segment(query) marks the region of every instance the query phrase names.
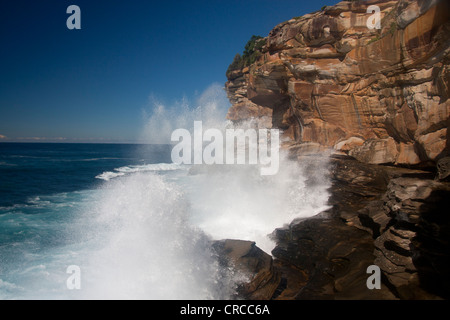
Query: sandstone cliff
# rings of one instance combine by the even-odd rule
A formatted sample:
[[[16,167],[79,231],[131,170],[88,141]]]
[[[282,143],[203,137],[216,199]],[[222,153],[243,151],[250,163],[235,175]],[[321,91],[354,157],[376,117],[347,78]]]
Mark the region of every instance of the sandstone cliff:
[[[327,148],[348,154],[362,162],[374,164],[423,165],[435,165],[436,161],[448,155],[450,114],[450,3],[445,0],[372,0],[368,1],[344,1],[314,13],[292,19],[275,27],[265,39],[258,59],[253,64],[228,71],[227,93],[232,105],[227,116],[230,120],[237,121],[256,118],[260,126],[282,128],[289,148],[302,152]],[[367,22],[373,13],[366,13],[369,4],[380,7],[381,29],[368,29]]]
[[[438,299],[450,297],[450,221],[448,213],[450,197],[449,127],[450,123],[450,2],[446,0],[371,0],[367,1],[344,1],[314,13],[292,19],[275,27],[265,39],[256,39],[258,52],[251,52],[252,61],[237,57],[227,72],[226,90],[232,105],[227,115],[228,119],[237,122],[253,119],[256,126],[282,129],[285,147],[291,151],[291,156],[312,167],[309,171],[314,181],[314,165],[322,150],[333,149],[330,172],[331,186],[330,209],[312,218],[293,222],[287,227],[275,230],[273,236],[278,245],[272,252],[272,260],[246,243],[249,253],[241,254],[241,244],[233,250],[228,242],[228,255],[247,271],[253,270],[251,281],[243,286],[243,297],[271,299]],[[382,289],[368,290],[366,268],[371,265],[379,266],[382,273]],[[381,11],[381,29],[368,29],[368,5],[377,5]]]

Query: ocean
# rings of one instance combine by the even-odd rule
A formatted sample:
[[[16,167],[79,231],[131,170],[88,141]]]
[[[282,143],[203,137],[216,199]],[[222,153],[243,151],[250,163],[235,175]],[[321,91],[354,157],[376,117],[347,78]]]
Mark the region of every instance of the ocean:
[[[269,254],[275,245],[269,235],[277,228],[282,227],[297,218],[313,216],[327,208],[329,182],[326,177],[326,158],[323,162],[323,170],[317,170],[312,181],[309,167],[283,156],[278,174],[274,176],[261,176],[255,167],[231,166],[199,168],[171,163],[171,145],[0,143],[0,299],[227,299],[232,296],[237,284],[243,278],[230,270],[222,270],[210,247],[211,240],[230,239],[250,240]]]

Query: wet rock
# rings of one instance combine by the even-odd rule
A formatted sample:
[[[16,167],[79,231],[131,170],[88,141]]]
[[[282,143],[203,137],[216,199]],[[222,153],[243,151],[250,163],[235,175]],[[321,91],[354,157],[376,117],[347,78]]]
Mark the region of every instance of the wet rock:
[[[382,290],[371,291],[367,288],[366,283],[368,276],[366,272],[368,266],[373,265],[376,257],[374,253],[375,248],[373,236],[371,230],[377,229],[373,221],[373,226],[360,222],[359,215],[369,205],[380,199],[387,187],[389,176],[386,169],[378,166],[362,164],[354,160],[337,158],[332,160],[331,171],[332,186],[330,202],[332,208],[315,217],[294,222],[287,228],[277,229],[273,234],[278,243],[272,253],[286,283],[286,290],[277,295],[277,299],[392,299],[396,298],[389,288],[383,285]],[[374,214],[383,206],[379,205],[368,211],[373,212],[372,219],[378,223],[379,234],[386,224],[386,215],[381,219]]]
[[[443,157],[445,158],[441,158],[437,163],[438,180],[447,180],[450,176],[450,157]]]
[[[287,280],[287,287],[293,287],[291,283],[292,279],[286,269],[290,269],[291,274],[296,272],[304,276],[305,284],[295,292],[282,292],[277,299],[382,299],[380,298],[391,299],[396,298],[384,286],[382,291],[369,291],[366,285],[367,276],[366,271],[368,266],[372,265],[374,260],[372,239],[368,233],[349,226],[335,218],[325,217],[316,219],[310,219],[291,226],[288,230],[276,230],[276,236],[280,244],[272,251],[277,261],[281,261],[285,268],[283,275]]]
[[[432,172],[363,164],[354,160],[338,158],[332,160],[331,175],[332,182],[330,203],[332,208],[315,217],[293,222],[288,228],[278,229],[273,233],[278,244],[273,251],[274,263],[279,269],[286,289],[278,294],[277,299],[437,299],[448,298],[450,291],[449,266],[450,256],[450,216],[446,214],[450,199],[450,184],[434,181]],[[366,270],[369,265],[377,265],[382,270],[382,290],[368,290],[365,282],[368,277]]]
[[[255,242],[248,241],[227,239],[227,240],[218,241],[214,242],[212,246],[219,257],[223,267],[231,268],[238,274],[241,279],[237,292],[238,294],[237,298],[242,298],[252,300],[270,300],[281,283],[281,277],[278,269],[274,266],[272,257],[257,247]]]
[[[449,240],[450,234],[450,218],[446,212],[450,203],[450,184],[442,183],[433,180],[414,177],[399,177],[391,180],[384,198],[384,211],[391,217],[390,227],[375,240],[376,249],[375,253],[377,257],[376,261],[386,276],[387,281],[394,287],[397,295],[404,299],[422,299],[447,298],[450,293],[450,279],[448,273],[450,265],[450,244]]]

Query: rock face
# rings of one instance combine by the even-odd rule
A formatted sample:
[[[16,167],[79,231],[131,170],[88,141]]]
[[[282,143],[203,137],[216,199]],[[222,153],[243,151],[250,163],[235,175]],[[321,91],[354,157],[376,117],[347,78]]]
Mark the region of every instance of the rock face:
[[[279,271],[274,267],[272,257],[257,247],[254,242],[248,241],[227,239],[227,240],[218,241],[214,242],[212,246],[216,253],[222,266],[226,268],[232,268],[235,272],[239,274],[242,279],[238,285],[236,298],[240,298],[254,300],[268,300],[272,298],[277,288],[279,287],[281,279]]]
[[[332,6],[325,7],[320,11],[290,20],[275,27],[265,39],[266,43],[258,60],[249,66],[229,72],[226,87],[232,105],[227,116],[230,120],[239,121],[255,119],[258,126],[281,128],[292,145],[314,143],[343,152],[365,163],[409,165],[434,164],[443,157],[448,156],[450,115],[450,3],[445,0],[401,0],[397,1],[381,0],[365,1],[344,1]],[[372,15],[367,9],[370,4],[380,7],[381,29],[369,29],[367,24]]]
[[[386,190],[389,175],[384,168],[372,165],[365,165],[353,160],[343,159],[333,159],[331,171],[332,187],[330,191],[332,195],[330,201],[331,209],[313,218],[291,223],[290,228],[279,229],[274,232],[278,245],[272,252],[277,265],[282,271],[282,278],[287,280],[286,290],[280,293],[279,299],[396,299],[395,294],[383,283],[381,290],[369,290],[365,284],[369,275],[366,273],[368,266],[374,265],[375,257],[374,252],[375,248],[373,236],[365,226],[355,227],[360,224],[359,215],[363,212],[368,214],[375,220],[381,220],[376,217],[374,205]],[[303,276],[302,283],[292,279],[296,279],[298,272]]]
[[[330,209],[312,218],[292,222],[288,227],[275,230],[273,236],[277,244],[270,259],[265,257],[258,268],[251,267],[255,276],[244,286],[243,297],[273,299],[450,299],[450,178],[449,130],[450,124],[450,2],[446,0],[371,0],[367,1],[344,1],[311,14],[289,20],[276,26],[265,39],[257,61],[249,65],[235,63],[240,67],[227,72],[226,88],[231,105],[227,118],[236,122],[252,120],[256,127],[281,128],[292,157],[313,159],[334,150],[330,172],[331,186]],[[368,289],[366,282],[369,276],[367,267],[377,265],[381,272],[381,289]],[[371,4],[380,8],[380,29],[368,27],[374,13],[366,11]],[[232,261],[246,261],[247,255],[238,254]]]
[[[314,217],[292,222],[289,226],[275,230],[272,235],[277,244],[271,256],[260,249],[252,241],[228,240],[216,241],[212,244],[222,266],[240,275],[236,299],[263,300],[275,299],[279,300],[344,299],[348,300],[441,299],[450,299],[450,216],[447,212],[450,205],[450,182],[441,182],[434,180],[434,174],[424,171],[393,167],[365,164],[353,159],[334,156],[331,160],[330,176],[332,183],[329,204],[333,207]],[[371,289],[367,288],[368,266],[379,266],[381,273],[381,289]],[[314,179],[314,170],[309,178]]]
[[[442,183],[431,180],[401,177],[391,180],[388,187],[388,191],[384,197],[384,211],[390,219],[389,224],[384,227],[384,232],[375,242],[377,259],[375,260],[385,273],[390,284],[395,287],[399,296],[405,299],[428,297],[428,294],[418,289],[418,284],[423,284],[420,289],[429,290],[435,294],[446,298],[450,298],[450,277],[448,273],[450,269],[450,218],[446,211],[450,204],[450,184]]]
[[[329,210],[313,218],[294,222],[287,228],[279,229],[273,232],[278,244],[272,253],[274,257],[274,264],[281,274],[283,288],[275,298],[282,299],[448,299],[450,295],[450,217],[447,212],[450,204],[450,183],[434,181],[432,174],[423,171],[363,164],[357,161],[348,159],[333,159],[331,197],[330,204],[334,206]],[[366,283],[369,276],[366,269],[373,264],[381,269],[381,290],[369,290]]]

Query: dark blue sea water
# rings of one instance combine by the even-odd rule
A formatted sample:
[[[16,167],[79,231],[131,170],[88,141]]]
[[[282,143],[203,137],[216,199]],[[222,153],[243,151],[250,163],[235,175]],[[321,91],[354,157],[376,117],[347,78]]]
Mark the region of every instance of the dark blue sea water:
[[[66,267],[72,264],[87,265],[92,259],[92,252],[96,250],[96,245],[106,238],[111,221],[119,221],[114,217],[110,217],[100,223],[96,219],[103,213],[108,214],[115,211],[101,206],[110,203],[122,212],[126,212],[118,203],[110,202],[106,190],[110,178],[117,178],[139,172],[159,174],[171,169],[170,145],[86,144],[0,143],[0,299],[49,299],[72,298],[66,287]],[[101,297],[94,294],[81,294],[74,298]],[[126,198],[130,198],[128,194],[120,191]],[[134,199],[130,199],[136,203],[141,202]],[[152,180],[147,180],[148,184],[152,184]]]
[[[307,190],[302,166],[285,159],[281,160],[279,173],[274,176],[261,176],[255,168],[247,170],[217,167],[192,171],[190,166],[178,165],[171,162],[171,146],[163,145],[63,144],[28,144],[0,143],[0,299],[223,299],[229,297],[243,276],[221,269],[210,249],[210,241],[228,238],[256,241],[258,246],[270,253],[274,243],[267,237],[275,228],[280,227],[298,217],[311,216],[325,209],[328,198],[328,181]],[[78,271],[80,287],[72,288],[72,271],[75,265]]]
[[[94,177],[104,172],[111,171],[117,168],[133,165],[142,165],[160,163],[170,163],[170,146],[166,145],[102,144],[66,144],[26,143],[0,143],[0,207],[7,207],[31,202],[38,196],[42,196],[65,192],[95,188],[100,181]]]

